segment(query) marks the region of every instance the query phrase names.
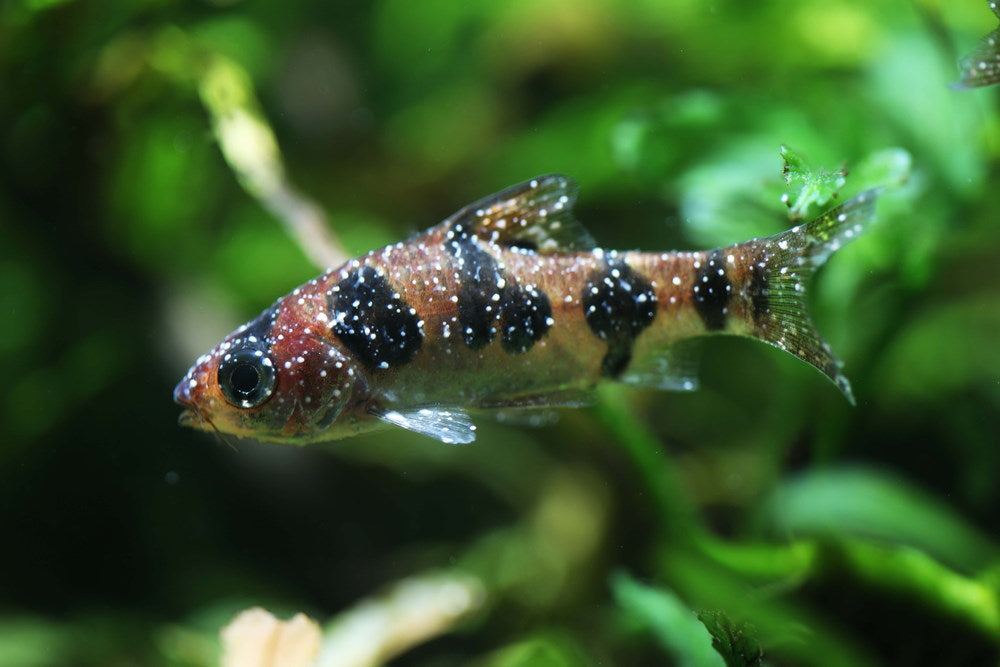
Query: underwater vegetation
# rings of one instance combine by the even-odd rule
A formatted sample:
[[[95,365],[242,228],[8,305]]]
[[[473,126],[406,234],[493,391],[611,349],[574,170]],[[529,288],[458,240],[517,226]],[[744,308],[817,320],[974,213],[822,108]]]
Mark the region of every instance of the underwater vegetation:
[[[609,0],[506,2],[249,3],[237,1],[89,3],[78,0],[26,0],[0,4],[0,357],[7,372],[0,412],[0,666],[276,664],[369,665],[984,665],[1000,657],[1000,356],[995,349],[1000,323],[1000,119],[997,100],[995,6],[987,2],[613,2]],[[604,381],[582,406],[476,418],[475,443],[451,446],[400,427],[296,448],[182,429],[170,392],[193,361],[283,295],[351,257],[409,238],[490,192],[556,172],[580,184],[572,212],[600,247],[649,253],[720,248],[803,225],[874,187],[881,193],[865,234],[831,254],[805,285],[811,319],[842,363],[855,405],[810,366],[772,346],[728,335],[707,338],[690,368],[698,390],[674,393]],[[610,326],[574,330],[580,349],[599,349],[594,369],[619,370],[606,339],[626,328],[608,309]],[[524,355],[557,330],[529,309],[507,347]],[[451,391],[455,376],[426,367],[426,391]],[[706,308],[691,311],[703,327],[719,319]],[[355,343],[378,366],[386,351]],[[236,402],[258,400],[250,384]]]

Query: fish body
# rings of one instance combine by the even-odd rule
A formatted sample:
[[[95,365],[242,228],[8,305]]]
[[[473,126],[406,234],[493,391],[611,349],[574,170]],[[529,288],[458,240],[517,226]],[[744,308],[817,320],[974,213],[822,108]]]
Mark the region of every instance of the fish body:
[[[198,360],[174,391],[175,400],[186,408],[181,423],[263,440],[298,443],[332,440],[394,424],[448,442],[470,442],[476,435],[468,410],[524,410],[587,403],[594,387],[603,380],[668,389],[694,389],[696,382],[685,347],[686,341],[710,334],[749,335],[791,352],[821,370],[851,399],[850,388],[833,353],[812,326],[804,306],[805,281],[830,253],[858,234],[873,216],[876,191],[865,192],[809,223],[777,235],[708,251],[652,253],[600,249],[571,213],[576,187],[566,176],[550,175],[527,181],[468,206],[429,230],[351,261],[293,290]]]
[[[981,39],[976,49],[958,61],[961,74],[960,80],[952,85],[952,89],[963,90],[1000,83],[1000,26]],[[993,13],[1000,19],[1000,0],[990,0],[988,4]]]

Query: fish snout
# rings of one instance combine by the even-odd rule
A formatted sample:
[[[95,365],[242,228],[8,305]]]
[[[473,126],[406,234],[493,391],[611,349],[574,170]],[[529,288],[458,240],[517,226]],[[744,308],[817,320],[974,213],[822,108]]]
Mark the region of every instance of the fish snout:
[[[173,399],[176,404],[186,407],[194,407],[194,402],[192,392],[197,385],[197,381],[193,379],[190,375],[186,375],[175,387],[173,393]]]
[[[175,387],[173,391],[173,401],[184,408],[178,418],[178,424],[198,429],[203,429],[203,409],[199,407],[199,395],[200,389],[198,375],[190,371]]]

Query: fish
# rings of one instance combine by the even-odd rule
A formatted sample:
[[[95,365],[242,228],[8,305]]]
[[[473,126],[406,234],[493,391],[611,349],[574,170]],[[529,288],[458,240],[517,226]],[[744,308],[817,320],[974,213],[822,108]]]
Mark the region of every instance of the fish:
[[[1000,83],[1000,26],[981,39],[975,50],[959,60],[960,80],[951,84],[951,88],[955,90],[965,90]],[[988,4],[993,13],[1000,19],[1000,0],[990,0]]]
[[[839,360],[815,328],[806,309],[806,281],[831,254],[864,231],[873,219],[879,189],[867,190],[805,223],[773,236],[704,251],[643,252],[601,249],[572,212],[578,189],[571,178],[554,174],[528,180],[467,206],[430,229],[345,263],[292,290],[197,360],[173,391],[183,426],[264,441],[294,444],[330,441],[396,426],[449,443],[472,443],[477,429],[469,413],[530,414],[539,410],[592,404],[596,385],[605,381],[668,390],[695,390],[698,381],[688,344],[702,337],[721,334],[751,337],[786,351],[821,371],[853,403],[851,388]]]

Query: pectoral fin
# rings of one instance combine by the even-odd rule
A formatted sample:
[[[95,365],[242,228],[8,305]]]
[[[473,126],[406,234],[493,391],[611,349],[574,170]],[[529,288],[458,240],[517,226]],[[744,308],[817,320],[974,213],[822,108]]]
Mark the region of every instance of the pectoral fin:
[[[436,439],[447,444],[464,444],[474,442],[476,426],[472,423],[468,413],[459,408],[428,407],[405,411],[387,410],[374,412],[375,416],[386,422]]]

